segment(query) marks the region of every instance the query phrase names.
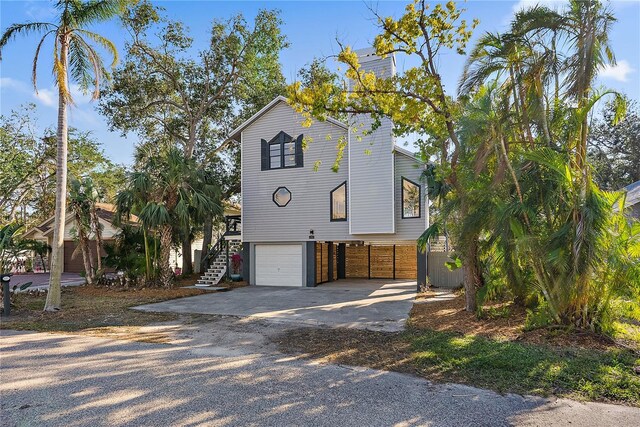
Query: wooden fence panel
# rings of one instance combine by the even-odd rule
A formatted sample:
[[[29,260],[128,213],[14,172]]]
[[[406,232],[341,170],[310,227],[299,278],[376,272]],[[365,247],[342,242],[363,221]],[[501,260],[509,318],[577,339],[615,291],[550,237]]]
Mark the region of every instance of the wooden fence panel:
[[[395,275],[396,279],[411,279],[415,280],[417,277],[417,250],[415,245],[406,245],[404,246],[396,246]]]
[[[338,278],[337,269],[338,271],[337,264],[337,258],[338,246],[337,244],[333,244],[333,255],[332,259],[333,269],[333,280],[337,280]]]
[[[329,279],[328,269],[329,263],[329,250],[328,252],[329,245],[326,243],[316,243],[316,284],[321,283],[327,282]]]
[[[370,277],[372,278],[393,279],[394,250],[393,246],[378,246],[372,245],[370,248]]]
[[[457,288],[462,286],[464,279],[463,269],[461,268],[451,271],[446,267],[445,262],[450,260],[449,255],[451,253],[443,252],[429,252],[427,257],[427,273],[429,280],[429,282],[432,286],[446,288]]]
[[[368,278],[369,271],[368,270],[368,246],[351,246],[347,245],[345,254],[346,264],[346,278]]]

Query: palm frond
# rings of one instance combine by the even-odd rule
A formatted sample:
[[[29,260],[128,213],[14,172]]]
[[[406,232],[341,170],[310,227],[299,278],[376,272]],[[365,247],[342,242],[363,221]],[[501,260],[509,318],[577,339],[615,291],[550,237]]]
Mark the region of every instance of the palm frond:
[[[41,48],[43,44],[46,39],[50,34],[55,33],[55,30],[50,30],[44,34],[37,46],[34,57],[33,61],[32,72],[32,83],[36,94],[38,93],[37,84],[37,65]]]
[[[115,67],[119,61],[119,57],[117,49],[114,43],[108,39],[94,32],[82,29],[78,29],[74,31],[87,37],[105,49],[110,53],[112,57],[112,61],[110,65],[111,68]]]
[[[69,73],[71,77],[85,94],[94,80],[89,70],[90,70],[94,62],[89,58],[89,54],[85,49],[78,37],[71,35],[69,42]]]
[[[5,45],[12,39],[19,35],[28,35],[34,32],[55,31],[58,27],[52,23],[40,22],[30,22],[22,24],[13,24],[8,27],[0,38],[0,60],[2,57],[1,52]]]
[[[73,2],[74,9],[72,14],[76,28],[77,28],[105,21],[114,17],[123,12],[129,4],[134,3],[129,0],[91,0],[87,2],[78,4]]]

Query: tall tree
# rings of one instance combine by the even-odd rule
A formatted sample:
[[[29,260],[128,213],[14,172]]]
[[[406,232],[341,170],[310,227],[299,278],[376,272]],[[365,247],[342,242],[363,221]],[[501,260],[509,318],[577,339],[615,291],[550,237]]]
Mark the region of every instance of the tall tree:
[[[93,254],[90,246],[91,222],[91,202],[88,196],[90,190],[87,185],[89,183],[73,178],[70,180],[69,203],[69,207],[75,221],[72,231],[75,233],[77,242],[77,250],[81,250],[85,272],[85,278],[88,284],[93,284],[94,278],[94,265]]]
[[[168,287],[172,285],[172,272],[170,266],[170,252],[172,244],[172,236],[185,229],[194,212],[202,216],[204,212],[212,212],[216,213],[220,212],[219,192],[218,187],[210,181],[204,170],[196,164],[194,160],[186,158],[180,149],[171,146],[157,154],[148,155],[138,152],[146,158],[140,169],[131,174],[127,187],[117,197],[118,210],[123,213],[131,213],[135,207],[139,208],[138,216],[145,230],[157,232],[160,240],[159,279],[163,286]]]
[[[637,102],[630,102],[626,117],[614,125],[615,106],[610,101],[602,110],[602,117],[594,120],[589,136],[589,157],[594,166],[594,180],[603,188],[609,190],[618,190],[630,184],[640,180],[640,109]]]
[[[114,73],[114,86],[107,90],[100,109],[109,120],[112,128],[125,132],[135,131],[143,139],[156,142],[161,139],[178,145],[187,159],[194,158],[205,165],[227,148],[224,138],[238,116],[247,117],[257,103],[262,107],[265,98],[282,93],[284,82],[279,62],[279,52],[288,45],[280,29],[282,22],[277,12],[260,10],[251,26],[240,13],[226,21],[217,20],[213,22],[209,41],[197,55],[193,55],[194,43],[181,22],[170,21],[160,16],[158,9],[146,1],[129,10],[122,20],[132,39],[127,46],[126,62]],[[182,245],[183,261],[182,271],[187,274],[192,271],[190,228],[182,233],[185,238]],[[158,29],[157,38],[151,34]]]
[[[54,131],[47,129],[41,134],[36,123],[37,111],[34,105],[26,105],[6,116],[0,116],[0,222],[17,221],[30,228],[55,214],[56,162],[56,136]],[[68,174],[80,178],[91,178],[96,188],[104,195],[103,201],[112,200],[124,181],[124,167],[113,163],[105,155],[100,145],[89,133],[69,127],[68,144],[69,155],[67,165]]]
[[[568,7],[559,12],[543,7],[535,7],[517,14],[514,24],[515,33],[527,34],[538,33],[549,34],[552,41],[558,34],[565,43],[568,51],[562,68],[565,72],[564,84],[567,95],[575,101],[579,110],[590,110],[593,102],[594,92],[593,85],[598,72],[606,64],[615,65],[616,59],[609,43],[609,33],[616,19],[609,9],[599,0],[570,0]],[[585,112],[581,118],[573,148],[576,165],[581,171],[584,191],[588,186],[587,179],[589,172],[587,161],[587,143],[589,128],[589,117]]]
[[[312,78],[310,84],[298,81],[289,87],[289,94],[293,105],[301,113],[309,118],[323,118],[327,115],[359,113],[369,114],[374,120],[374,128],[384,116],[393,121],[395,134],[399,136],[416,134],[421,136],[418,142],[426,153],[436,154],[440,161],[437,172],[456,193],[460,198],[461,211],[466,211],[468,207],[464,190],[458,178],[460,156],[463,149],[456,130],[457,103],[446,93],[438,65],[438,55],[446,50],[463,54],[477,21],[468,24],[462,17],[463,10],[457,8],[453,1],[433,7],[424,0],[415,0],[406,6],[404,15],[399,18],[383,17],[374,12],[380,32],[374,39],[375,54],[382,57],[395,54],[404,55],[418,64],[392,77],[378,76],[361,68],[358,56],[349,46],[342,46],[337,60],[346,66],[346,75],[352,83],[348,85]],[[476,308],[475,291],[483,284],[477,253],[478,235],[466,234],[464,242],[463,256],[465,276],[466,309],[472,311]]]
[[[623,97],[610,91],[596,91],[589,88],[601,63],[598,58],[602,53],[584,52],[584,45],[605,52],[607,24],[600,27],[595,23],[612,19],[595,2],[585,11],[573,1],[566,10],[554,12],[538,7],[517,14],[509,32],[482,37],[469,58],[461,84],[464,108],[460,131],[465,146],[475,147],[475,155],[462,158],[469,176],[473,178],[464,183],[468,195],[482,195],[470,205],[474,208],[462,216],[461,227],[479,229],[483,235],[481,257],[491,268],[487,275],[494,290],[506,282],[518,302],[525,303],[528,295],[538,325],[548,322],[602,331],[611,315],[611,299],[634,294],[640,284],[637,277],[631,280],[635,262],[630,261],[637,250],[638,230],[611,209],[618,196],[601,191],[591,180],[590,166],[584,157],[583,137],[588,129],[586,119],[595,104],[607,94],[615,95],[609,118],[616,123],[624,111]],[[492,151],[503,159],[494,173],[487,167]],[[530,132],[514,132],[513,117],[523,126],[533,125]],[[498,186],[501,168],[510,178]],[[599,18],[589,15],[599,10],[606,15]],[[576,22],[580,9],[585,22]],[[485,287],[483,295],[493,292]],[[563,55],[556,53],[559,45]],[[502,278],[495,281],[498,271]]]
[[[13,24],[5,31],[0,39],[0,54],[7,43],[18,35],[43,34],[36,48],[33,64],[32,77],[34,88],[37,92],[37,64],[41,48],[50,36],[53,40],[53,72],[58,91],[57,162],[56,177],[56,203],[49,289],[44,310],[49,311],[59,310],[61,305],[61,278],[63,263],[61,257],[64,240],[64,222],[66,212],[68,139],[67,118],[67,107],[73,104],[69,82],[76,82],[85,93],[93,87],[93,99],[98,99],[100,83],[108,74],[102,58],[96,50],[95,44],[107,50],[113,58],[112,67],[116,64],[118,56],[115,45],[103,36],[87,29],[91,25],[111,19],[120,13],[126,0],[107,0],[93,1],[71,0],[57,0],[54,5],[58,15],[57,23],[33,22],[18,24]]]

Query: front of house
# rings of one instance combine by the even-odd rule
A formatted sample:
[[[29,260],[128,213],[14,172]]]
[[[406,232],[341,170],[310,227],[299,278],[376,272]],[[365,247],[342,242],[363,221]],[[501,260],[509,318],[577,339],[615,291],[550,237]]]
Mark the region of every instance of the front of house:
[[[293,110],[283,97],[278,97],[233,132],[229,138],[241,142],[242,198],[242,241],[243,275],[250,285],[291,286],[315,286],[320,283],[347,278],[373,278],[417,280],[419,285],[426,281],[426,254],[417,251],[416,240],[429,224],[426,193],[420,178],[425,165],[411,153],[395,145],[391,122],[387,121],[371,133],[357,137],[354,128],[333,119],[315,122],[309,127],[303,126],[304,118]],[[361,62],[364,68],[379,73],[394,73],[394,57],[380,58],[367,52],[361,52]],[[331,170],[339,151],[336,147],[340,139],[347,140],[347,145],[337,171]],[[368,127],[367,117],[362,117],[363,130]]]
[[[68,273],[84,273],[84,266],[81,252],[78,248],[76,230],[77,224],[74,216],[71,212],[67,212],[64,225],[64,244],[62,250],[61,259],[63,259],[63,272]],[[102,232],[102,237],[104,245],[112,244],[120,230],[118,226],[114,225],[115,213],[116,209],[114,205],[106,203],[97,203],[96,208]],[[53,246],[53,230],[54,216],[51,217],[26,232],[22,237],[26,239],[31,239],[45,243],[50,246]],[[49,270],[49,264],[50,260],[33,256],[34,263],[33,267],[34,271],[39,272]],[[89,247],[92,252],[93,259],[97,259],[97,244],[94,236],[91,233]],[[107,255],[102,249],[101,256]]]

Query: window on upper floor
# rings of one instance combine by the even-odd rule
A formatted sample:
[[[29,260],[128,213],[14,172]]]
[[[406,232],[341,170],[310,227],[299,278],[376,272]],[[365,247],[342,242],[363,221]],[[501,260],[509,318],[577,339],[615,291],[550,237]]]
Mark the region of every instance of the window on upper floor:
[[[266,170],[288,168],[303,167],[303,155],[302,144],[303,134],[294,139],[283,131],[280,131],[271,141],[261,140],[262,160],[262,170]]]
[[[346,181],[337,187],[330,192],[330,217],[331,221],[347,221],[347,185]]]
[[[420,185],[406,178],[402,177],[402,218],[420,218],[421,206],[421,189]]]

